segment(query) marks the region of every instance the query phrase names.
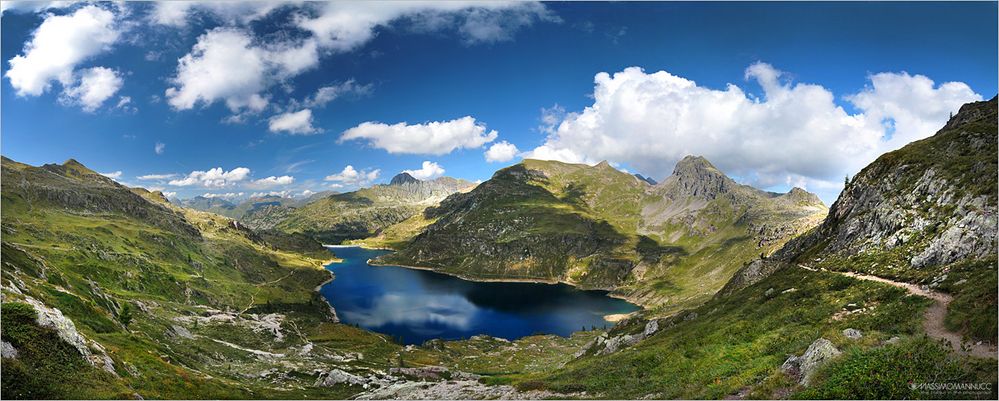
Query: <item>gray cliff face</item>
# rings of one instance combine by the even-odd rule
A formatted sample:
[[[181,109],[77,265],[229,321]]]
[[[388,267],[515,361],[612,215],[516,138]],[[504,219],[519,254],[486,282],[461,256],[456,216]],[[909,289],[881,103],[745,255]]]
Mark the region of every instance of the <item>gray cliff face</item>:
[[[910,267],[917,268],[946,264],[968,258],[979,258],[995,251],[996,225],[996,206],[988,197],[957,193],[957,189],[932,168],[925,171],[909,193],[899,194],[891,181],[868,175],[858,177],[829,214],[835,220],[828,220],[821,228],[832,236],[826,251],[852,255],[873,251],[893,250],[911,244],[915,253],[909,260]]]
[[[768,258],[751,262],[736,273],[719,294],[724,295],[752,284],[789,265],[803,264],[834,269],[847,266],[877,275],[910,279],[945,274],[946,266],[959,261],[996,258],[997,220],[997,98],[988,101],[967,104],[935,135],[881,156],[855,176],[846,186],[820,226],[792,240]],[[853,260],[858,263],[839,263],[845,260]]]
[[[996,253],[997,211],[995,186],[996,174],[996,99],[965,105],[937,135],[884,155],[861,171],[847,186],[832,207],[826,220],[812,235],[793,242],[791,248],[782,252],[786,257],[825,244],[820,253],[849,257],[864,254],[895,253],[910,267],[918,269],[949,264],[960,260],[983,258]]]

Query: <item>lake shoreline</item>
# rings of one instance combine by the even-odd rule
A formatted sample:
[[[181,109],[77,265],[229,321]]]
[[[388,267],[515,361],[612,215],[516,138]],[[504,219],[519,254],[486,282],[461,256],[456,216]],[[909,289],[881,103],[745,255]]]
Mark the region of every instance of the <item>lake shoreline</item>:
[[[378,249],[357,245],[323,245],[332,252],[340,251],[338,257],[342,258],[344,271],[338,271],[338,265],[328,265],[327,269],[331,272],[331,277],[335,277],[337,281],[330,279],[317,288],[323,293],[330,292],[328,288],[333,283],[348,277],[344,288],[351,288],[349,283],[355,283],[357,279],[349,279],[349,277],[364,277],[370,274],[378,275],[373,277],[381,277],[386,274],[403,274],[403,270],[422,271],[439,274],[441,278],[450,277],[469,284],[453,284],[459,288],[474,283],[508,283],[543,284],[543,287],[553,287],[548,289],[526,287],[518,289],[509,288],[516,293],[520,291],[533,291],[578,293],[582,297],[591,297],[602,298],[608,301],[588,301],[601,303],[595,305],[614,305],[614,302],[625,302],[616,307],[603,309],[592,309],[588,318],[581,318],[583,327],[604,324],[612,325],[635,316],[644,310],[644,306],[630,301],[624,297],[613,295],[610,291],[602,289],[584,289],[572,284],[557,280],[534,278],[522,278],[512,277],[496,278],[466,277],[460,274],[435,270],[430,267],[388,263],[382,262],[382,256],[394,250]],[[556,324],[551,330],[542,333],[564,336],[568,336],[575,331],[570,328],[554,328],[560,326]],[[395,273],[388,271],[380,272],[374,267],[394,267],[403,268]],[[543,297],[535,301],[520,300],[535,305],[546,305]],[[492,335],[499,335],[487,329],[477,334]],[[530,335],[526,332],[510,338],[517,338]],[[332,298],[325,300],[333,307]],[[345,292],[347,297],[356,296]],[[564,283],[565,287],[554,287]],[[580,313],[581,309],[571,313]],[[348,271],[352,274],[344,276]],[[375,282],[383,282],[383,278]]]
[[[371,266],[390,267],[398,267],[416,270],[428,271],[453,277],[463,280],[473,282],[521,283],[541,284],[552,285],[563,284],[569,286],[578,291],[604,291],[606,297],[622,300],[640,308],[630,313],[620,314],[612,314],[604,315],[603,319],[609,323],[616,323],[634,316],[647,309],[647,306],[633,301],[624,296],[612,293],[612,290],[596,289],[582,289],[577,286],[567,282],[556,280],[524,279],[512,278],[495,279],[483,278],[470,278],[453,273],[435,270],[429,267],[413,266],[397,264],[385,264],[373,262],[373,259],[368,259],[367,264]]]
[[[454,277],[467,281],[476,282],[496,282],[525,283],[546,284],[550,285],[563,284],[580,291],[604,291],[608,297],[625,301],[641,308],[639,311],[649,310],[650,306],[638,300],[619,293],[614,293],[614,290],[601,289],[597,288],[591,289],[580,288],[576,284],[560,280],[529,279],[525,278],[494,278],[469,277],[454,273],[437,270],[431,267],[406,265],[394,263],[380,263],[376,262],[372,259],[368,259],[367,264],[373,266],[393,266],[417,270],[429,271]],[[390,249],[370,248],[360,246],[356,246],[365,249],[395,251]],[[634,311],[629,315],[635,315]],[[339,246],[342,247],[351,247],[349,246]]]
[[[407,265],[395,263],[379,263],[373,259],[369,259],[365,262],[371,266],[391,267],[392,266],[416,270],[428,271],[449,276],[458,278],[462,280],[474,282],[522,283],[545,284],[549,285],[564,284],[580,291],[603,291],[608,297],[625,301],[639,307],[638,311],[622,315],[633,316],[638,313],[649,309],[650,305],[641,302],[637,299],[613,292],[615,290],[599,289],[586,289],[578,287],[576,284],[560,280],[550,280],[531,278],[492,278],[470,277],[455,273],[437,270],[431,267]],[[324,245],[325,247],[336,248],[345,248],[354,247],[371,250],[395,251],[394,249],[374,247],[362,245]],[[614,314],[605,316],[605,320],[609,322],[616,322],[622,319],[621,314]]]

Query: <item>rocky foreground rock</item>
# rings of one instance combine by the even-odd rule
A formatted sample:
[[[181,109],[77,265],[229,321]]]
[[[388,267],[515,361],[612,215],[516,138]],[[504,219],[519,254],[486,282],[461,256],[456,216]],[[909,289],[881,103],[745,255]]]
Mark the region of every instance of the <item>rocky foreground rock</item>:
[[[801,356],[791,356],[781,365],[780,370],[802,385],[808,386],[818,369],[833,359],[839,356],[841,353],[828,339],[820,338],[813,342]]]

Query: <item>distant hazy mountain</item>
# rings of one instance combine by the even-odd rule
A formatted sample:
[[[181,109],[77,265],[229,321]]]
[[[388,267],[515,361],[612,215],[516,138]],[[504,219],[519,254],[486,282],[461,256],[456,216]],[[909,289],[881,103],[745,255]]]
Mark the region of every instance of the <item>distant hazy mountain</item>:
[[[253,207],[241,216],[240,220],[249,226],[260,229],[277,229],[282,231],[304,233],[325,242],[338,243],[347,239],[364,238],[378,234],[382,229],[412,217],[454,193],[471,188],[474,184],[464,180],[443,177],[428,181],[418,180],[405,172],[394,177],[388,185],[377,185],[347,193],[313,197],[310,201],[291,204],[268,204]]]

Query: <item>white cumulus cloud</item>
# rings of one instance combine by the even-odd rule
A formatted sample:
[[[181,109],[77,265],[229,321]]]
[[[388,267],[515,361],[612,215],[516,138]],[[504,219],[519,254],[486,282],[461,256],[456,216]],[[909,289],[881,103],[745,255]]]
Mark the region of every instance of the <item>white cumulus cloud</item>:
[[[319,55],[314,41],[284,42],[262,45],[256,44],[250,33],[239,28],[223,27],[214,29],[200,36],[191,51],[179,60],[175,75],[171,80],[173,86],[167,89],[165,93],[168,102],[174,109],[181,110],[191,109],[200,104],[208,105],[221,100],[234,113],[246,110],[258,112],[269,104],[265,91],[270,87],[286,78],[293,76],[318,65]]]
[[[155,154],[160,155],[164,153],[166,145],[165,144],[161,142],[157,142],[154,146],[154,150]]]
[[[315,16],[300,15],[295,23],[301,28],[312,33],[322,46],[333,51],[344,52],[355,49],[366,43],[376,35],[376,30],[400,19],[406,19],[412,29],[431,32],[450,30],[457,31],[465,43],[493,42],[509,40],[516,31],[538,22],[555,22],[560,21],[543,4],[536,2],[498,1],[453,1],[431,2],[405,1],[399,2],[328,2],[323,4]]]
[[[278,84],[288,87],[287,80],[318,66],[321,55],[347,52],[362,46],[375,36],[378,29],[398,22],[417,31],[456,30],[467,43],[493,42],[511,39],[513,32],[539,21],[559,21],[544,5],[536,2],[501,1],[493,2],[461,1],[431,2],[357,2],[298,3],[291,23],[297,28],[307,32],[307,36],[291,39],[283,37],[270,41],[257,38],[245,27],[246,23],[267,15],[282,4],[227,2],[208,3],[172,2],[157,4],[150,18],[154,23],[173,26],[184,26],[193,10],[203,11],[221,19],[229,25],[216,28],[202,35],[189,53],[180,59],[171,86],[165,91],[168,102],[175,110],[185,110],[222,101],[235,115],[224,121],[242,123],[247,112],[259,112],[270,103],[269,89]],[[303,104],[294,106],[319,107],[347,91],[365,92],[371,88],[346,81],[347,86],[325,88]]]
[[[224,171],[220,166],[206,171],[193,171],[183,178],[169,181],[169,185],[180,186],[186,186],[199,185],[205,187],[224,187],[245,180],[250,173],[250,169],[243,167],[238,167],[229,171]]]
[[[263,189],[279,186],[292,184],[294,181],[294,177],[286,175],[282,176],[272,176],[260,179],[254,180],[248,185],[252,188]]]
[[[530,151],[523,157],[590,163],[603,160],[626,165],[644,174],[660,179],[670,173],[676,161],[689,154],[703,155],[724,171],[764,187],[785,184],[812,185],[813,189],[836,188],[844,174],[852,174],[881,154],[912,140],[932,135],[961,104],[982,98],[962,83],[947,83],[937,86],[926,77],[889,73],[871,76],[872,86],[849,98],[864,113],[850,114],[835,103],[835,95],[820,85],[788,82],[782,72],[765,63],[758,63],[747,68],[745,77],[763,88],[763,98],[757,98],[732,83],[722,90],[699,86],[696,82],[662,71],[647,73],[637,66],[612,74],[601,72],[595,76],[594,103],[579,112],[566,113],[558,124],[553,126],[544,144]],[[885,118],[894,119],[895,135],[905,140],[886,140]],[[928,108],[924,103],[937,104]]]
[[[361,186],[369,184],[378,178],[380,174],[380,169],[367,169],[359,171],[355,169],[352,165],[347,165],[341,172],[332,174],[325,177],[325,181],[330,181],[334,183],[331,187],[336,188],[340,188],[344,186]]]
[[[5,75],[19,96],[38,96],[50,89],[52,81],[58,81],[66,88],[74,83],[74,70],[78,64],[108,50],[121,36],[116,26],[114,13],[110,11],[94,5],[87,5],[68,15],[57,15],[49,14],[33,33],[31,38],[24,46],[23,54],[14,57],[8,61],[9,67]]]
[[[495,130],[487,131],[485,125],[477,122],[473,117],[467,116],[454,120],[410,125],[404,122],[391,125],[375,122],[366,122],[345,131],[340,137],[339,142],[358,139],[365,140],[372,146],[394,153],[442,155],[463,148],[478,148],[493,140],[499,135]]]
[[[99,173],[102,175],[109,178],[117,180],[119,178],[123,175],[122,171],[113,171],[115,172],[103,173]]]
[[[441,176],[445,173],[445,169],[435,162],[427,161],[423,161],[421,169],[409,170],[404,170],[403,172],[407,173],[413,177],[420,180],[430,180]]]
[[[949,117],[951,112],[956,112],[959,106],[970,101],[983,99],[964,83],[958,82],[948,82],[937,85],[928,77],[921,75],[911,75],[903,71],[902,73],[880,73],[869,76],[870,85],[858,93],[846,97],[850,102],[860,109],[871,125],[882,124],[888,132],[890,138],[883,148],[896,149],[915,140],[923,138],[938,130]]]
[[[69,86],[65,88],[60,98],[63,103],[68,104],[79,105],[84,111],[91,112],[102,106],[105,101],[113,96],[123,86],[123,80],[119,74],[114,70],[104,67],[96,67],[87,69],[81,71],[78,82],[73,86]]]
[[[515,158],[519,152],[518,148],[513,144],[506,141],[503,141],[492,144],[485,153],[485,158],[487,162],[506,162]]]
[[[290,191],[284,190],[282,191],[256,192],[250,194],[249,198],[256,198],[269,196],[273,196],[285,198],[290,198],[294,196]]]
[[[286,132],[295,135],[306,135],[318,133],[320,131],[312,126],[313,120],[312,111],[309,109],[304,109],[296,112],[287,112],[272,117],[269,121],[269,131],[274,132]]]
[[[245,24],[259,19],[266,16],[272,11],[289,2],[282,1],[198,1],[172,0],[170,1],[157,1],[150,15],[150,20],[156,24],[177,27],[187,26],[190,14],[194,12],[202,12],[220,19],[224,22],[231,24],[240,23]]]
[[[261,53],[252,45],[250,36],[240,30],[224,28],[217,28],[199,37],[191,52],[180,58],[175,77],[171,81],[177,86],[168,88],[165,93],[169,104],[174,108],[180,110],[190,109],[199,103],[209,104],[222,99],[233,113],[246,108],[255,111],[261,111],[269,102],[259,94],[266,88],[265,75],[268,67]]]

